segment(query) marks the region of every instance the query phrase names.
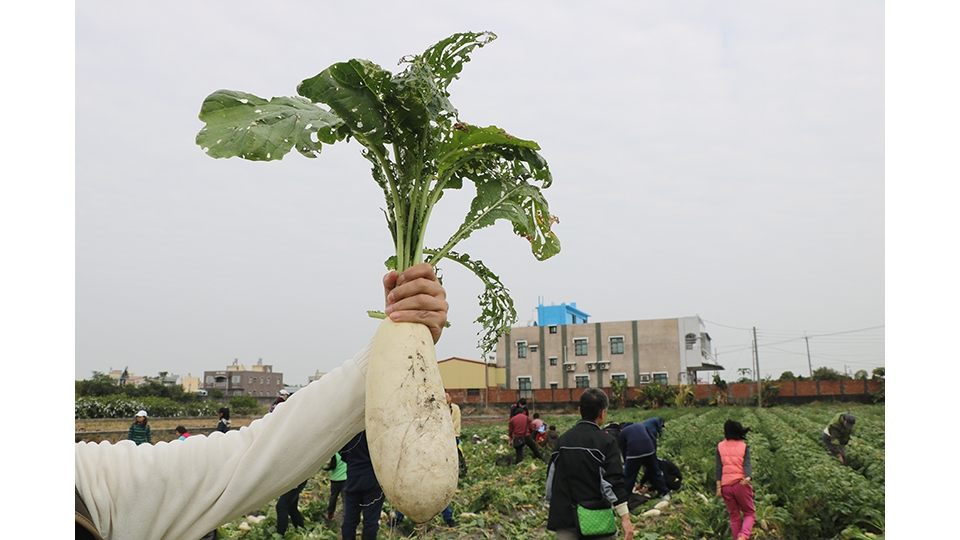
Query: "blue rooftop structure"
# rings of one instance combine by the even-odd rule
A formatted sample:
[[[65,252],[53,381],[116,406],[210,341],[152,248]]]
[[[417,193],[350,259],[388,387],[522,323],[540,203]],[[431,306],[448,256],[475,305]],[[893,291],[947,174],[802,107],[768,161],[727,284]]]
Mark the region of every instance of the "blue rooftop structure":
[[[543,326],[587,323],[590,315],[578,309],[576,302],[568,304],[564,303],[557,305],[544,306],[542,299],[538,299],[538,325]]]

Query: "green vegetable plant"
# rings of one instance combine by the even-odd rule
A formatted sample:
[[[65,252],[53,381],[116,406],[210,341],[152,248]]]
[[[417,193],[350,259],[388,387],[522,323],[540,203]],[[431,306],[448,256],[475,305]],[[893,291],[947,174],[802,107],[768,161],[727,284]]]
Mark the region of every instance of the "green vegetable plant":
[[[435,266],[444,258],[461,264],[476,274],[486,286],[481,298],[483,312],[478,320],[484,328],[479,347],[488,352],[501,334],[517,319],[507,288],[481,261],[453,250],[458,243],[498,220],[511,221],[515,233],[529,241],[535,258],[544,260],[560,252],[560,242],[550,227],[559,220],[549,213],[548,203],[540,191],[551,185],[553,178],[536,142],[515,137],[497,126],[480,126],[462,121],[449,99],[448,85],[458,77],[471,52],[497,38],[491,32],[469,32],[452,35],[419,54],[401,58],[405,69],[396,75],[367,60],[357,59],[337,63],[297,85],[298,96],[266,99],[242,91],[218,90],[204,99],[199,116],[205,124],[195,139],[208,155],[217,158],[239,157],[251,161],[280,160],[293,149],[309,159],[319,156],[323,145],[353,139],[363,147],[362,154],[371,164],[372,176],[383,191],[386,206],[383,212],[396,250],[386,264],[399,271],[425,261]],[[444,244],[431,249],[423,245],[428,222],[436,205],[447,190],[461,190],[465,181],[473,183],[477,191],[461,224]]]
[[[395,74],[368,60],[357,59],[336,63],[297,86],[298,96],[264,99],[247,92],[217,90],[203,101],[199,117],[205,123],[195,140],[212,158],[238,157],[252,161],[278,160],[295,148],[303,157],[317,157],[323,145],[356,139],[385,198],[384,214],[395,248],[386,265],[400,272],[423,261],[435,266],[445,258],[471,269],[483,282],[480,348],[487,352],[517,318],[511,298],[500,280],[479,260],[453,249],[474,232],[504,219],[512,223],[514,233],[529,241],[534,256],[541,261],[558,253],[561,245],[550,227],[558,221],[550,212],[541,190],[550,186],[553,178],[536,142],[515,137],[497,126],[479,126],[462,121],[449,99],[448,85],[459,75],[473,50],[484,46],[496,38],[493,32],[453,34],[419,54],[402,57],[403,70]],[[367,368],[365,419],[372,464],[388,501],[416,522],[428,521],[449,503],[457,487],[457,460],[451,420],[446,406],[432,338],[423,325],[384,320],[373,339]],[[424,245],[429,218],[446,190],[460,190],[467,181],[477,190],[461,224],[444,244],[432,248]]]

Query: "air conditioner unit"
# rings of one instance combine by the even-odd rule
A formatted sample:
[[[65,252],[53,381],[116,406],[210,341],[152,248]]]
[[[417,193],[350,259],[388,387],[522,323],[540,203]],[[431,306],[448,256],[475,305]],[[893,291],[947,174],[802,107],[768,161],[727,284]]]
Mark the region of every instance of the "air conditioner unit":
[[[570,372],[575,371],[576,367],[576,363],[565,363],[564,366],[565,370]]]
[[[640,383],[649,383],[651,380],[651,376],[648,374],[641,374],[640,373],[639,378]]]
[[[588,371],[595,371],[597,366],[596,363],[586,363]]]
[[[600,361],[602,362],[598,362],[598,365],[599,369],[605,370],[609,370],[610,368],[610,362],[608,361]]]

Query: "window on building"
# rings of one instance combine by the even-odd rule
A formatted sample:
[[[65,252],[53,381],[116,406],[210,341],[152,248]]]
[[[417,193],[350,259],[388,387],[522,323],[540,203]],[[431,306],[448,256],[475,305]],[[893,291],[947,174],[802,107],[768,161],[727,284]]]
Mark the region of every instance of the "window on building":
[[[265,378],[261,377],[259,379],[260,384],[263,384],[264,383],[264,379]]]
[[[516,341],[517,352],[518,358],[527,358],[527,341]]]
[[[556,334],[558,329],[557,325],[550,325],[549,327],[548,325],[549,333],[552,334]]]
[[[478,388],[469,388],[471,389],[467,389],[467,396],[480,396],[480,389]]]
[[[696,335],[692,333],[688,333],[685,337],[686,350],[693,350],[697,339]]]
[[[624,373],[619,373],[617,374],[611,374],[611,381],[618,381],[622,383],[626,383],[627,379],[626,374]]]
[[[554,382],[550,382],[549,385],[550,389],[558,389],[558,383]]]
[[[254,379],[252,376],[248,378],[248,384],[253,384],[254,380]]]
[[[518,380],[518,389],[522,391],[525,390],[532,390],[532,377],[518,377],[517,382]]]
[[[276,379],[276,384],[279,385],[281,385],[281,379],[279,378]]]
[[[231,381],[232,379],[232,383],[237,384],[239,384],[241,381],[241,376],[237,375],[236,376],[232,376]]]
[[[653,382],[658,383],[662,385],[668,385],[669,383],[668,373],[664,372],[659,373],[653,373]]]
[[[234,390],[234,396],[242,396],[242,390]]]
[[[214,377],[209,375],[205,378],[207,384],[213,384],[215,381]]]
[[[575,348],[575,356],[586,356],[588,353],[588,338],[576,338],[573,340]]]
[[[558,358],[556,357],[550,357],[549,360],[549,364],[550,366],[554,366],[558,365]]]
[[[589,388],[589,375],[576,375],[575,378],[576,384],[576,388]]]
[[[266,379],[266,384],[270,385],[269,384],[271,383],[271,379],[272,378],[268,377]]]
[[[624,337],[620,336],[616,337],[610,337],[610,354],[624,354]]]

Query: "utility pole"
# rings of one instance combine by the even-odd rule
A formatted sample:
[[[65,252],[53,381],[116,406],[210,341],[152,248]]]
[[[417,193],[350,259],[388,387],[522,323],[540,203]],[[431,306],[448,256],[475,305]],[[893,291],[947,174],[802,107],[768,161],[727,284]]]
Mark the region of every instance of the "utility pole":
[[[809,344],[809,340],[807,336],[805,334],[806,349],[807,353],[808,361],[809,376],[812,378],[812,364],[811,360]]]
[[[762,381],[760,376],[760,372],[759,359],[757,338],[756,331],[756,327],[753,327],[754,351],[756,370],[758,394],[758,407],[762,407]]]

